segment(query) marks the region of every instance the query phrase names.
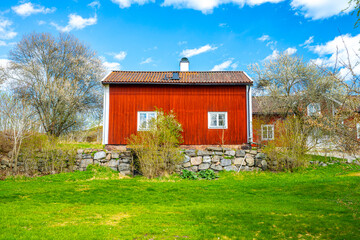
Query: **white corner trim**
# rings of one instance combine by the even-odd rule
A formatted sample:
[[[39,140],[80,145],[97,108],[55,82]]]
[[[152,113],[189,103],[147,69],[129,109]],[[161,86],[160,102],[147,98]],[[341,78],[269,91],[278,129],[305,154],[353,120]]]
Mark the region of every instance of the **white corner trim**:
[[[105,84],[107,85],[103,85],[104,92],[103,107],[103,144],[108,144],[109,125],[109,113],[110,95],[109,88],[110,88],[109,84]]]
[[[244,71],[243,72],[254,84],[254,80]]]
[[[102,82],[114,71],[111,71],[105,75],[102,79],[101,82]]]
[[[249,142],[253,142],[253,134],[252,117],[253,117],[252,112],[252,87],[250,86],[249,85],[248,102],[248,106],[249,104],[248,111],[248,115],[249,123],[248,121],[249,127]]]

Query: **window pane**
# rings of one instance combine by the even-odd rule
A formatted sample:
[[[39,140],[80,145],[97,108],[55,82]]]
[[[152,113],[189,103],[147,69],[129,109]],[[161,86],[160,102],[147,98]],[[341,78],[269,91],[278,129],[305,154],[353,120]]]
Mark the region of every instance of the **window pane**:
[[[217,114],[212,114],[210,115],[211,119],[210,126],[215,127],[217,127]]]
[[[225,114],[219,114],[219,126],[224,127],[225,127]]]
[[[268,126],[268,138],[269,140],[273,138],[273,130],[272,126]]]
[[[262,137],[265,141],[267,138],[267,126],[263,126],[262,129]]]
[[[140,113],[140,119],[138,120],[140,120],[139,124],[140,128],[146,128],[146,113]]]

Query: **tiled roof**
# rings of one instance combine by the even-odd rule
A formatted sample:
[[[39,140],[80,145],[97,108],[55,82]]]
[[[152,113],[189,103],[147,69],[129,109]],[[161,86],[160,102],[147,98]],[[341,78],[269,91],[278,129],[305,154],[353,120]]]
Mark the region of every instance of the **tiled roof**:
[[[165,84],[253,84],[252,80],[242,71],[194,71],[182,72],[170,71],[158,72],[136,71],[113,71],[101,82],[104,84],[115,83],[142,83]],[[172,79],[174,73],[179,73],[179,80]],[[168,79],[164,78],[167,77]]]

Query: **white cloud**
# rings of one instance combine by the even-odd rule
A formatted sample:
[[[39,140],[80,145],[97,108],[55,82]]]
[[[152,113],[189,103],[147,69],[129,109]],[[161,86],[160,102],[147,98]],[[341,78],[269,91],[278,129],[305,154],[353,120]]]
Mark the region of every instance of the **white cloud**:
[[[180,8],[178,9],[185,8],[197,10],[198,10],[205,14],[212,13],[214,8],[216,8],[224,4],[234,4],[240,6],[238,7],[242,7],[246,4],[251,6],[258,5],[265,3],[276,3],[284,1],[285,0],[164,0],[162,6],[172,6],[175,8]]]
[[[360,75],[360,64],[359,66],[360,58],[360,53],[359,49],[360,35],[352,36],[349,34],[338,36],[332,40],[324,44],[314,46],[310,47],[310,50],[319,55],[319,58],[314,60],[315,63],[319,65],[324,65],[328,67],[333,67],[337,64],[341,66],[351,64],[355,73]],[[344,78],[350,73],[344,68],[340,69],[340,73]]]
[[[263,35],[257,39],[260,41],[269,41],[270,40],[270,36],[268,35],[264,35],[266,34]]]
[[[94,1],[89,4],[87,5],[89,6],[96,9],[99,9],[101,5],[99,1]]]
[[[344,14],[343,10],[347,8],[349,0],[292,0],[291,5],[294,10],[297,10],[307,18],[310,18],[314,20],[328,18],[335,15]],[[347,13],[353,9],[352,7],[351,7],[344,12]]]
[[[228,27],[228,24],[226,23],[221,23],[220,22],[219,27],[225,28]]]
[[[127,8],[131,6],[133,4],[143,5],[149,2],[155,2],[155,0],[111,0],[113,3],[118,4],[120,8]]]
[[[212,69],[211,71],[223,71],[230,67],[232,64],[232,60],[228,60],[218,65],[215,65]]]
[[[210,51],[216,50],[217,48],[218,47],[213,47],[208,44],[199,48],[190,49],[186,49],[182,51],[181,55],[186,57],[190,57],[204,53]]]
[[[268,56],[264,59],[264,61],[268,61],[276,59],[279,55],[279,51],[275,49],[276,50],[273,50],[272,54]]]
[[[126,58],[127,54],[127,52],[123,51],[120,52],[116,54],[114,54],[114,58],[120,61],[124,60]]]
[[[314,36],[310,36],[303,44],[300,44],[300,46],[305,46],[306,47],[313,43],[314,41]]]
[[[10,60],[6,59],[0,59],[0,67],[5,68],[7,67],[10,62]]]
[[[292,55],[296,53],[297,51],[297,49],[295,48],[287,48],[283,53],[288,55]]]
[[[149,58],[146,59],[139,64],[148,64],[154,61],[153,60],[150,56]]]
[[[233,63],[232,65],[231,63],[231,67],[234,71],[238,66],[238,63]]]
[[[46,22],[42,20],[39,20],[38,23],[38,25],[42,25],[46,24]]]
[[[178,44],[179,46],[187,44],[187,41],[179,41]]]
[[[0,39],[11,39],[13,38],[18,34],[11,29],[12,22],[6,19],[2,18],[0,18]]]
[[[43,6],[39,5],[35,5],[30,2],[26,2],[28,3],[25,3],[12,7],[12,10],[17,14],[21,16],[25,17],[29,16],[33,14],[43,13],[44,14],[52,13],[57,9],[54,7],[50,8],[46,8]]]
[[[97,22],[97,18],[96,14],[94,17],[86,18],[84,18],[76,14],[71,14],[67,17],[69,17],[68,25],[64,27],[60,26],[57,24],[52,22],[51,25],[53,25],[59,31],[64,32],[68,32],[75,29],[82,29],[86,27],[86,26],[90,26],[96,24]]]
[[[280,52],[276,49],[274,50],[273,50],[272,54],[271,54],[264,59],[264,61],[266,61],[275,60],[280,54]],[[297,49],[295,48],[287,48],[286,50],[281,53],[283,54],[292,55],[296,53],[297,51]]]

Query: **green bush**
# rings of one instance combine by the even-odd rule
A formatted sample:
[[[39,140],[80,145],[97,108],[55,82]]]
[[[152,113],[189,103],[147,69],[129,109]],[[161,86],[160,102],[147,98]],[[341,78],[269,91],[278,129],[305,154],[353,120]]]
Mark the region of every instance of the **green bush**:
[[[214,171],[210,169],[199,171],[198,173],[190,171],[186,169],[183,169],[182,171],[181,178],[185,179],[194,180],[203,179],[208,180],[212,180],[218,178],[218,176]]]
[[[168,175],[173,173],[176,165],[183,161],[184,157],[179,148],[179,145],[182,141],[182,134],[181,136],[182,129],[181,125],[176,119],[175,113],[171,111],[167,114],[160,109],[156,109],[157,117],[152,119],[149,123],[149,131],[139,131],[136,135],[132,135],[129,140],[129,147],[135,152],[137,159],[137,164],[141,173],[148,178],[154,178]]]

